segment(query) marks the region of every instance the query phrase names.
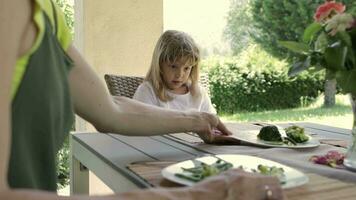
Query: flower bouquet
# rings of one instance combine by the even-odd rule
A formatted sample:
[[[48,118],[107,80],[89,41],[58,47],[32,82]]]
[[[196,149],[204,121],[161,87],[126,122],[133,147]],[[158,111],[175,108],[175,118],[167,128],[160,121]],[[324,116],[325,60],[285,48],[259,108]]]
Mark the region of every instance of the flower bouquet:
[[[327,1],[318,7],[314,16],[315,21],[306,28],[302,38],[302,42],[286,41],[281,41],[278,43],[300,55],[292,66],[289,71],[289,75],[292,76],[296,75],[306,69],[311,69],[315,71],[325,69],[328,71],[329,78],[336,78],[337,81],[343,92],[356,95],[356,20],[354,11],[346,12],[346,7],[341,3],[333,1]],[[355,10],[356,8],[356,1],[355,3]]]
[[[327,80],[335,78],[343,93],[351,93],[351,103],[353,108],[354,120],[352,132],[353,138],[349,146],[344,163],[349,168],[356,170],[356,0],[348,11],[346,6],[339,2],[333,1],[327,1],[318,7],[314,15],[314,22],[305,29],[301,42],[289,41],[279,41],[279,44],[298,54],[299,55],[294,63],[289,70],[288,75],[293,76],[307,69],[315,71],[326,69]]]

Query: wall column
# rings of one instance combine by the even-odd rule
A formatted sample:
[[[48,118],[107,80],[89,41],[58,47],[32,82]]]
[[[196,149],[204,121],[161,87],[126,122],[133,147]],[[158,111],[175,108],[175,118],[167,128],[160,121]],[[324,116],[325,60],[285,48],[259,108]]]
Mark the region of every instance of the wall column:
[[[75,23],[74,27],[75,29],[74,44],[97,73],[104,82],[103,74],[116,74],[123,75],[144,76],[148,70],[151,60],[153,50],[156,42],[163,31],[163,0],[74,0]],[[104,186],[94,174],[90,173],[90,194],[101,194],[110,193],[110,190]],[[76,117],[76,131],[92,131],[93,127],[80,117]],[[96,191],[92,191],[94,187]]]

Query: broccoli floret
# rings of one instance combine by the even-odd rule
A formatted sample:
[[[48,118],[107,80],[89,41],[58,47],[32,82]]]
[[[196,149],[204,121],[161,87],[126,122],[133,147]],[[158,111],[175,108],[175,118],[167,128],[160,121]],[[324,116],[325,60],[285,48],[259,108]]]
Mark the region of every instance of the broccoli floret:
[[[262,127],[257,137],[262,140],[276,142],[281,142],[283,141],[281,136],[280,132],[279,132],[277,127],[272,125],[273,126],[266,126]]]
[[[304,133],[304,129],[303,127],[295,126],[291,126],[287,128],[285,128],[285,131],[287,135],[287,137],[291,138],[293,140],[298,143],[302,143],[308,141],[309,139],[309,137]]]

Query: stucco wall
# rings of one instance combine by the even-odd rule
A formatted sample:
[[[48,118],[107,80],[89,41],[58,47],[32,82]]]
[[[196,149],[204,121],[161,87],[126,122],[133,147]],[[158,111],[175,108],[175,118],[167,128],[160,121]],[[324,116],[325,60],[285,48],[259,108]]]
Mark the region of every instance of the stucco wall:
[[[84,56],[89,63],[94,69],[104,83],[104,74],[113,74],[141,76],[145,75],[150,65],[153,49],[155,44],[163,30],[163,0],[74,0],[75,18],[75,31],[74,44]],[[76,130],[81,131],[86,131],[95,129],[83,120],[77,117],[76,122]]]
[[[103,75],[107,73],[111,74],[132,75],[140,76],[145,75],[150,63],[154,46],[163,29],[163,0],[75,0],[75,31],[74,44],[84,56],[103,81]],[[113,192],[93,174],[91,172],[90,179],[90,187],[89,191],[91,195],[111,194]],[[76,130],[81,131],[90,131],[95,129],[79,117],[76,117]]]
[[[80,0],[76,0],[80,8],[76,7],[76,19],[80,20],[77,26],[76,33],[78,33],[76,40],[83,40],[76,42],[82,45],[82,52],[91,65],[95,68],[101,79],[105,73],[121,74],[128,75],[144,75],[148,69],[151,59],[154,46],[158,38],[161,34],[163,30],[163,0]]]

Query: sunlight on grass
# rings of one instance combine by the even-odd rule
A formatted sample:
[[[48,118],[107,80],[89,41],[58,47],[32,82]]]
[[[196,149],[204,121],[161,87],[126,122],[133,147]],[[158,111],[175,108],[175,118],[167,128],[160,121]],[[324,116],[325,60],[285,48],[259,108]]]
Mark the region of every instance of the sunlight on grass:
[[[323,96],[320,96],[316,101],[316,102],[309,106],[300,108],[279,110],[270,111],[252,112],[244,112],[233,114],[234,115],[222,114],[220,115],[223,120],[230,121],[236,121],[247,122],[252,121],[275,122],[284,122],[305,121],[323,124],[330,125],[337,127],[350,129],[352,125],[352,112],[350,103],[348,95],[337,95],[336,100],[336,106],[329,108],[323,106]]]

